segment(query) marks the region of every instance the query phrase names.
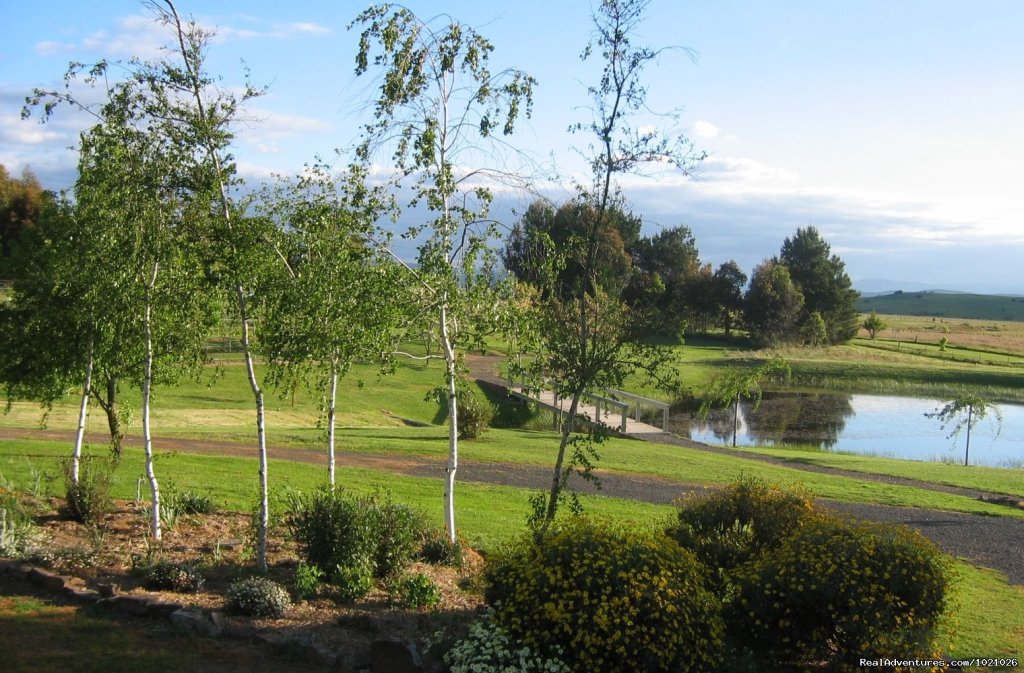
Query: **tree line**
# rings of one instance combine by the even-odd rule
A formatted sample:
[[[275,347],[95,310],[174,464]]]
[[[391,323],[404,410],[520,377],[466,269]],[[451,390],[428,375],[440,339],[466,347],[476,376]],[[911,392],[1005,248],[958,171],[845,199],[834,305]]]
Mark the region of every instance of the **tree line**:
[[[120,399],[122,386],[137,386],[151,507],[151,536],[160,540],[160,484],[153,467],[151,410],[154,388],[173,384],[203,366],[210,329],[226,314],[235,321],[253,402],[260,497],[256,564],[263,568],[269,510],[265,387],[305,384],[319,392],[327,429],[328,480],[335,483],[333,436],[337,383],[357,359],[375,361],[387,372],[412,336],[429,332],[440,351],[445,373],[436,394],[447,410],[448,436],[444,506],[447,534],[455,540],[455,480],[459,463],[460,411],[471,398],[462,355],[499,330],[527,357],[513,358],[510,369],[536,387],[548,381],[571,406],[561,427],[550,487],[534,500],[534,523],[544,529],[566,501],[570,475],[590,477],[606,430],[599,425],[580,430],[576,417],[583,396],[639,373],[669,391],[678,386],[673,353],[650,339],[653,334],[745,326],[757,341],[835,343],[848,339],[853,297],[842,263],[812,227],[785,241],[780,256],[756,268],[745,295],[746,276],[733,261],[713,270],[700,262],[691,230],[680,226],[646,237],[615,180],[652,162],[688,173],[704,158],[688,139],[634,128],[631,118],[647,107],[641,75],[664,51],[635,43],[646,0],[607,0],[593,10],[594,35],[581,56],[600,60],[603,75],[588,91],[591,116],[571,129],[589,141],[592,177],[567,204],[535,203],[523,216],[500,253],[491,245],[498,228],[490,213],[494,185],[523,184],[501,155],[519,124],[531,114],[534,79],[518,69],[491,70],[492,45],[476,31],[445,16],[427,23],[402,6],[375,5],[357,16],[349,28],[359,33],[354,70],[379,82],[361,140],[340,173],[315,160],[302,174],[245,195],[231,153],[233,130],[245,102],[264,93],[256,86],[228,91],[205,69],[212,33],[180,16],[171,0],[151,4],[171,39],[162,59],[121,64],[125,77],[117,80],[110,63],[70,64],[63,89],[34,91],[24,110],[45,120],[69,107],[92,116],[94,124],[81,135],[77,181],[70,195],[3,201],[41,203],[4,241],[5,267],[13,280],[12,301],[0,305],[0,375],[9,399],[35,399],[49,406],[75,388],[81,401],[70,479],[77,480],[88,408],[93,402],[106,413],[114,456],[119,455],[128,415]],[[387,223],[405,209],[421,218],[402,235],[420,241],[416,260],[401,260],[392,250]],[[105,88],[103,102],[93,105],[76,97],[78,82]],[[383,184],[367,177],[383,156],[395,170]],[[27,177],[15,186],[27,195],[41,192]],[[479,157],[480,165],[458,165],[463,156]],[[495,273],[500,257],[512,275]]]
[[[595,283],[619,298],[636,314],[638,337],[679,336],[721,329],[728,336],[738,327],[745,329],[754,342],[766,346],[799,343],[812,345],[837,344],[850,340],[857,332],[856,292],[840,258],[830,253],[830,247],[815,227],[800,228],[783,243],[780,254],[755,267],[747,287],[747,276],[733,259],[715,269],[709,264],[702,264],[693,232],[685,225],[666,228],[650,236],[641,236],[642,217],[614,204],[596,234],[597,261],[593,271]],[[592,216],[585,201],[575,201],[556,206],[539,200],[531,205],[510,232],[501,257],[507,270],[522,282],[543,288],[548,267],[559,253],[584,235]],[[555,292],[563,294],[580,281],[585,270],[577,260],[563,264],[554,280]]]

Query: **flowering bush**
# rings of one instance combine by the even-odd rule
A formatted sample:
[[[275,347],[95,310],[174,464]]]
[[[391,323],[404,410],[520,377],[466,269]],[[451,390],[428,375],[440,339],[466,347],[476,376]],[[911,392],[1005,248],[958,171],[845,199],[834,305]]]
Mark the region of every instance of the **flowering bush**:
[[[188,563],[175,563],[167,561],[161,561],[147,567],[142,572],[146,588],[153,590],[168,590],[178,592],[199,592],[206,581],[199,570],[195,565]]]
[[[691,495],[678,502],[677,520],[667,529],[667,534],[682,546],[694,552],[699,560],[712,569],[723,569],[726,573],[763,552],[777,547],[790,535],[811,518],[815,511],[810,493],[792,487],[784,488],[753,478],[743,478],[726,488],[699,495]]]
[[[227,595],[227,604],[229,609],[237,613],[259,617],[279,618],[284,616],[291,603],[290,596],[284,587],[268,579],[259,577],[251,577],[234,582],[229,588]]]
[[[728,628],[763,660],[802,662],[833,661],[837,670],[854,670],[859,657],[905,652],[930,653],[936,624],[946,605],[948,564],[935,545],[910,528],[861,523],[850,523],[824,518],[805,525],[778,548],[737,573],[739,598],[727,608]]]
[[[557,657],[555,645],[564,647],[564,661],[574,670],[602,673],[630,670],[679,672],[709,670],[716,664],[721,646],[722,623],[719,603],[704,585],[704,572],[693,555],[663,536],[648,535],[582,519],[574,521],[538,540],[527,540],[491,561],[487,568],[485,598],[494,610],[494,620],[513,640],[546,657]]]

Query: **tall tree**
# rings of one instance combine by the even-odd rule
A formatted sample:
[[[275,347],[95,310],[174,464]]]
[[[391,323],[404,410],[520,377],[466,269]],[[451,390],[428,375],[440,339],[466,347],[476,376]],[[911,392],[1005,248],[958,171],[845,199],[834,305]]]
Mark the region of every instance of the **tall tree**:
[[[409,182],[414,195],[410,205],[422,204],[429,214],[427,221],[408,230],[411,237],[423,236],[415,270],[409,267],[436,317],[445,370],[444,394],[448,411],[449,441],[445,491],[445,525],[451,541],[456,539],[454,492],[458,460],[458,387],[461,349],[470,333],[463,315],[464,298],[472,292],[490,236],[495,232],[488,215],[492,194],[486,184],[514,179],[499,162],[487,165],[487,157],[495,158],[505,143],[500,137],[512,134],[519,119],[530,114],[534,79],[522,71],[511,69],[492,74],[489,64],[493,46],[473,29],[449,18],[423,21],[406,8],[387,4],[372,7],[359,15],[352,25],[362,27],[355,69],[360,76],[372,70],[380,75],[382,84],[375,101],[373,120],[368,124],[357,156],[366,162],[386,144],[402,183]]]
[[[817,312],[825,323],[828,344],[843,343],[855,336],[858,328],[857,321],[856,303],[859,293],[852,289],[852,282],[845,270],[845,265],[837,255],[830,255],[830,247],[815,227],[799,228],[793,237],[785,239],[779,259],[787,268],[793,282],[803,295],[806,318]]]
[[[713,289],[715,300],[719,313],[719,321],[724,330],[726,335],[730,334],[733,327],[742,316],[743,304],[743,288],[747,281],[747,277],[735,261],[731,260],[720,265],[713,275]]]
[[[632,307],[649,313],[647,321],[656,332],[673,335],[679,334],[685,325],[689,291],[688,285],[700,272],[700,262],[696,243],[691,230],[684,225],[661,230],[653,236],[641,238],[631,252],[635,269],[630,290],[625,298]]]
[[[43,189],[35,175],[27,168],[23,171],[21,179],[11,177],[5,166],[0,165],[0,279],[10,279],[13,270],[10,265],[16,248],[26,232],[36,227],[46,207],[53,202],[53,195]]]
[[[534,519],[543,531],[555,517],[570,474],[576,472],[589,477],[595,455],[591,439],[599,441],[604,432],[572,437],[581,398],[596,387],[620,382],[637,367],[656,368],[665,361],[665,354],[653,348],[644,348],[635,338],[640,321],[621,300],[620,291],[600,286],[601,234],[614,210],[626,210],[617,196],[616,177],[650,163],[671,164],[687,172],[702,155],[695,154],[689,141],[683,137],[665,138],[657,132],[632,128],[629,117],[646,108],[646,90],[640,78],[645,67],[660,56],[662,51],[633,43],[648,4],[647,0],[603,0],[593,14],[594,36],[581,55],[584,60],[597,53],[602,61],[602,72],[598,84],[590,88],[592,120],[576,125],[575,129],[592,137],[590,163],[594,181],[589,189],[581,190],[581,203],[586,205],[585,233],[564,250],[562,259],[579,265],[583,272],[566,299],[553,295],[542,307],[542,348],[534,366],[547,370],[558,380],[557,394],[571,403],[563,423],[549,490],[534,501]],[[574,450],[567,461],[566,456],[569,446]]]
[[[790,277],[787,267],[773,258],[765,261],[754,269],[749,287],[745,296],[744,323],[752,339],[764,346],[774,346],[795,341],[799,338],[804,306],[803,296]]]
[[[952,426],[949,438],[954,439],[966,428],[966,433],[964,465],[969,466],[969,455],[971,431],[976,425],[987,417],[995,418],[995,434],[998,435],[1002,427],[1002,416],[998,407],[979,395],[965,392],[933,412],[925,414],[925,417],[938,419],[943,429]]]

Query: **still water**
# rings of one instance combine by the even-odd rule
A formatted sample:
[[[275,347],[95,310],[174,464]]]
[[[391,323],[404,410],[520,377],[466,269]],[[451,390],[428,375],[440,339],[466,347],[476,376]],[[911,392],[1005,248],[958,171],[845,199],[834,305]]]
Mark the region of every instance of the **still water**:
[[[737,444],[744,446],[810,445],[833,451],[919,460],[949,461],[963,463],[966,428],[957,438],[950,438],[951,426],[943,430],[938,420],[924,416],[945,405],[942,400],[891,396],[820,393],[766,393],[760,407],[755,410],[751,402],[740,402],[737,426]],[[976,424],[971,432],[969,464],[1008,467],[1024,467],[1024,405],[1002,404],[997,406],[1002,417],[1001,429],[992,414]],[[704,423],[691,416],[673,416],[672,421],[676,432],[689,435],[694,440],[707,443],[732,444],[734,410],[730,409],[713,412]]]

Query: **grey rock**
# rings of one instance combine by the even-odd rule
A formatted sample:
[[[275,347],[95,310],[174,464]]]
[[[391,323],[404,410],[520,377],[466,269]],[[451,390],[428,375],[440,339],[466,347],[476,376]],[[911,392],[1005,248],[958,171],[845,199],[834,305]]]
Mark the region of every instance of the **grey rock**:
[[[218,612],[207,613],[198,609],[183,608],[171,613],[169,619],[173,627],[180,633],[205,637],[214,638],[220,635],[223,629],[223,619]]]
[[[68,579],[64,577],[40,568],[32,568],[28,574],[29,581],[46,589],[53,591],[61,591],[65,588],[65,584]]]

